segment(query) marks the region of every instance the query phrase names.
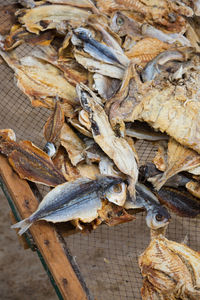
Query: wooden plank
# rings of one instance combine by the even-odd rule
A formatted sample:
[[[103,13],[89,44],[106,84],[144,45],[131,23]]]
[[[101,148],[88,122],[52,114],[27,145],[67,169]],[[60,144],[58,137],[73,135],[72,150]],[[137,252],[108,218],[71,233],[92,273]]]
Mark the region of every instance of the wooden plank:
[[[84,300],[88,299],[85,292],[74,271],[65,253],[64,246],[59,240],[59,237],[53,225],[44,221],[38,221],[30,227],[30,231],[36,244],[44,259],[62,295],[65,300]],[[14,203],[20,214],[23,219],[27,217],[35,211],[38,205],[38,202],[31,190],[28,184],[25,180],[20,179],[18,175],[13,171],[8,162],[6,158],[0,155],[0,172]]]

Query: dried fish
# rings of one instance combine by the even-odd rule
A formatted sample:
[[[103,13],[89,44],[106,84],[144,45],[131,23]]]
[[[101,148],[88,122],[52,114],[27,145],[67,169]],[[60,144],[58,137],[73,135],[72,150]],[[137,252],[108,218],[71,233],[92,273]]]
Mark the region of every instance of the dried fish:
[[[43,47],[38,47],[31,52],[32,57],[33,56],[49,63],[60,69],[63,73],[64,76],[71,85],[76,86],[76,84],[81,82],[86,83],[88,80],[88,72],[73,59],[74,58],[59,57],[55,49],[51,46],[41,46]]]
[[[15,48],[23,43],[25,43],[33,45],[40,45],[45,46],[50,45],[50,44],[55,36],[55,32],[52,31],[48,31],[40,34],[39,36],[35,34],[29,32],[24,28],[18,25],[14,25],[12,26],[10,34],[5,37],[2,47],[3,50],[8,51],[9,51]]]
[[[93,76],[94,82],[94,86],[95,90],[97,90],[99,95],[104,99],[107,100],[111,99],[116,93],[120,86],[121,82],[119,79],[111,78],[110,77],[101,75],[102,74],[95,73]]]
[[[105,222],[108,226],[116,226],[116,225],[124,223],[129,222],[135,219],[135,217],[134,216],[127,213],[126,210],[121,207],[109,202],[105,201],[103,201],[102,209],[98,210],[98,215],[100,220]]]
[[[191,249],[187,246],[167,239],[161,234],[153,238],[147,248],[139,258],[139,265],[143,276],[157,291],[163,295],[163,299],[198,299],[200,295],[199,288],[199,282],[200,266],[199,262],[200,254]]]
[[[138,1],[122,0],[107,0],[106,2],[102,0],[97,0],[97,6],[99,10],[105,13],[109,14],[115,11],[121,11],[125,10],[134,11],[138,13],[136,14],[141,14],[144,22],[144,18],[147,23],[154,23],[159,26],[163,27],[167,30],[171,32],[179,32],[184,30],[186,26],[186,20],[180,15],[185,15],[190,16],[193,12],[191,8],[186,6],[182,7],[175,4],[171,6],[169,1],[160,1],[156,0],[150,1],[144,1],[136,0]]]
[[[162,71],[159,69],[159,65],[162,65],[169,61],[174,61],[174,60],[178,61],[182,61],[184,60],[184,56],[181,52],[177,51],[167,50],[162,52],[149,62],[147,64],[141,73],[141,77],[143,81],[144,82],[149,81],[154,79],[156,75],[160,73]]]
[[[72,165],[76,166],[79,162],[84,160],[85,159],[84,154],[85,147],[84,143],[76,134],[70,127],[69,125],[65,123],[62,127],[60,134],[60,141],[62,146],[66,149],[70,159],[72,163]]]
[[[13,140],[14,136],[12,131],[10,132],[1,131],[0,136],[0,152],[8,156],[9,162],[13,168],[21,178],[29,180],[35,182],[50,186],[55,186],[64,182],[65,182],[65,178],[54,165],[50,158],[47,154],[37,147],[28,141],[21,141],[18,143]],[[11,135],[12,139],[9,138]]]
[[[125,139],[116,137],[111,127],[106,114],[102,107],[99,103],[100,101],[92,91],[82,84],[77,87],[77,92],[82,106],[89,114],[91,122],[91,126],[93,137],[95,141],[102,149],[114,162],[121,172],[128,175],[130,180],[129,191],[132,196],[134,196],[135,184],[137,180],[138,172],[137,165],[134,152]]]
[[[10,30],[12,26],[16,21],[15,13],[18,8],[18,7],[15,2],[12,4],[0,6],[0,17],[1,21],[0,28],[0,35],[4,36],[9,33]]]
[[[68,83],[59,69],[48,63],[44,63],[40,60],[34,57],[30,56],[26,56],[19,60],[15,56],[14,50],[8,53],[1,51],[0,50],[0,54],[5,60],[8,64],[15,72],[15,76],[17,80],[17,85],[29,98],[33,106],[41,106],[53,109],[55,104],[58,98],[59,99],[70,104],[74,105],[77,103],[75,99],[76,97],[76,92],[74,87]]]
[[[126,56],[130,59],[134,58],[138,58],[140,61],[140,63],[144,63],[150,61],[160,53],[170,48],[170,45],[159,40],[160,39],[155,38],[147,37],[149,38],[144,38],[136,43],[136,44],[132,46],[129,50],[125,52]]]
[[[147,226],[152,229],[156,229],[164,227],[168,224],[171,218],[171,217],[166,208],[162,206],[161,205],[157,197],[152,193],[150,189],[145,186],[145,185],[138,182],[137,181],[136,188],[136,200],[134,201],[131,199],[127,198],[127,199],[124,205],[125,209],[134,209],[143,208],[147,211],[146,220]]]
[[[50,116],[45,124],[44,129],[44,136],[47,141],[48,142],[55,143],[59,137],[60,136],[60,132],[63,126],[64,122],[64,113],[62,109],[61,105],[58,101],[55,105],[55,107],[52,115]]]
[[[67,182],[61,185],[59,185],[47,194],[39,205],[37,209],[31,216],[12,226],[12,228],[20,228],[19,234],[21,235],[35,222],[39,220],[44,220],[55,223],[58,222],[66,222],[72,220],[80,220],[85,223],[93,221],[94,219],[98,217],[98,211],[102,206],[101,197],[104,197],[105,192],[113,185],[120,183],[122,180],[119,178],[106,176],[102,176],[94,180],[90,180],[86,178],[82,178],[72,182]]]
[[[153,184],[157,190],[159,190],[169,178],[178,173],[183,171],[187,171],[191,169],[192,168],[200,166],[200,158],[199,154],[194,151],[183,146],[178,143],[173,139],[170,139],[168,144],[167,161],[167,166],[165,171],[162,176],[158,175],[155,179],[155,177],[150,180]]]
[[[163,42],[171,44],[178,43],[182,46],[185,46],[190,47],[191,45],[190,41],[182,34],[180,33],[166,33],[161,30],[157,29],[150,25],[145,23],[141,27],[142,34],[153,38],[156,38]]]
[[[67,5],[58,5],[45,5],[37,6],[31,9],[22,9],[18,11],[17,15],[19,22],[25,26],[27,30],[33,33],[39,34],[40,31],[44,31],[50,29],[55,29],[63,24],[66,31],[68,23],[74,27],[80,26],[86,22],[91,13],[90,11]]]
[[[124,36],[127,35],[135,37],[142,37],[141,26],[142,24],[137,22],[137,21],[132,18],[128,17],[124,12],[116,11],[111,17],[110,24],[110,28],[120,36]]]
[[[157,193],[158,198],[159,196],[159,201],[164,205],[166,206],[175,213],[180,216],[183,217],[195,218],[200,212],[200,204],[199,199],[193,196],[188,192],[184,190],[179,187],[179,189],[163,186]]]
[[[137,139],[141,139],[151,141],[153,141],[168,140],[169,137],[167,135],[160,132],[157,132],[151,128],[148,124],[140,122],[134,121],[136,122],[126,125],[126,135]]]
[[[190,76],[185,78],[184,84],[178,85],[174,85],[163,78],[160,73],[155,82],[146,83],[141,85],[139,77],[135,72],[134,83],[134,92],[135,102],[132,103],[132,110],[129,106],[129,114],[127,109],[127,113],[123,117],[123,121],[128,122],[137,120],[149,123],[154,129],[158,129],[162,132],[165,132],[181,144],[200,152],[199,145],[199,120],[198,116],[199,106],[199,92],[198,83],[199,73],[196,66],[199,59],[195,54],[191,60],[193,65],[194,71],[190,72]]]

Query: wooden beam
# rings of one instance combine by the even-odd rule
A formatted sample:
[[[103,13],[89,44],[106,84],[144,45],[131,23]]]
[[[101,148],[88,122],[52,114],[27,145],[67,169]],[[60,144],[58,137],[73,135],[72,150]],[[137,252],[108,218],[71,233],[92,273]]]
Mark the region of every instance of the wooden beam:
[[[62,295],[65,300],[84,300],[88,299],[88,298],[69,261],[67,257],[63,246],[55,229],[54,226],[44,221],[38,221],[30,227],[30,231],[36,244],[44,259]],[[28,184],[25,180],[20,179],[18,175],[13,171],[6,158],[0,155],[0,173],[5,183],[14,203],[20,214],[23,219],[29,216],[35,211],[38,205],[38,202]]]

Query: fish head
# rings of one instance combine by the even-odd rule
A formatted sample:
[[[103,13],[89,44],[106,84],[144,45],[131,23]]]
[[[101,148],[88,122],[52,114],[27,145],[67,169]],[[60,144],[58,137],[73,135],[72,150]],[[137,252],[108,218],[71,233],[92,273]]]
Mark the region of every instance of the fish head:
[[[111,176],[99,175],[97,178],[100,191],[103,196],[107,190],[114,185],[116,185],[122,183],[123,179],[119,177],[113,176]]]
[[[151,208],[147,211],[146,222],[148,227],[152,229],[157,229],[166,226],[169,222],[171,218],[171,217],[168,211],[165,207],[161,206],[153,206],[155,207]]]
[[[81,40],[87,42],[92,38],[92,34],[91,33],[88,29],[81,27],[78,28],[74,30],[74,34]]]

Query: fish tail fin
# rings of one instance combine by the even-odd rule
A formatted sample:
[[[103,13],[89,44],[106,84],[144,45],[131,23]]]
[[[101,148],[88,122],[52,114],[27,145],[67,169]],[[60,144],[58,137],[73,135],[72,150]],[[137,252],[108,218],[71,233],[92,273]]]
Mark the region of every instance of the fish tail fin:
[[[27,218],[11,226],[11,228],[20,228],[19,232],[17,233],[20,235],[21,235],[28,230],[28,229],[32,224],[32,222],[30,222],[29,218]]]

